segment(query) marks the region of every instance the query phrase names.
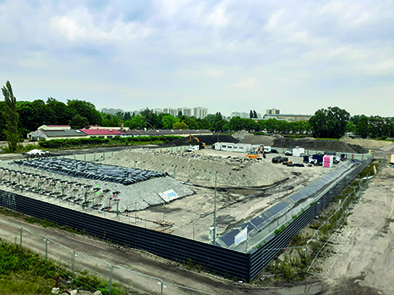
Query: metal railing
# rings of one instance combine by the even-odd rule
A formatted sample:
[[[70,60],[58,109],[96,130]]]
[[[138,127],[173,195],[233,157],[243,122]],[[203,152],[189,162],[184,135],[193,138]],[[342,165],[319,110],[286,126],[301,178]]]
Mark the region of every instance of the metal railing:
[[[373,173],[361,179],[356,187],[342,200],[340,200],[340,205],[314,232],[305,245],[290,247],[284,247],[263,249],[260,254],[261,263],[265,265],[263,269],[262,278],[277,275],[285,276],[297,273],[311,273],[312,267],[327,245],[332,243],[331,240],[346,223],[350,212],[358,202],[367,188]],[[381,161],[376,169],[377,173],[387,164],[387,158]],[[267,257],[277,257],[278,261],[271,259],[272,262],[267,264]],[[300,272],[292,272],[288,270],[293,266]],[[266,267],[270,274],[267,274]],[[290,272],[286,274],[286,270]],[[295,253],[294,249],[298,252]]]

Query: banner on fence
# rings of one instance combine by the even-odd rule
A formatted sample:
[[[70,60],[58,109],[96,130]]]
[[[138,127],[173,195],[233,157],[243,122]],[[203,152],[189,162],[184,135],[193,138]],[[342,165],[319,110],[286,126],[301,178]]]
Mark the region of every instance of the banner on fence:
[[[244,229],[237,234],[234,239],[234,243],[237,245],[241,243],[246,240],[247,240],[248,233],[247,230],[249,228],[245,227],[245,229]]]

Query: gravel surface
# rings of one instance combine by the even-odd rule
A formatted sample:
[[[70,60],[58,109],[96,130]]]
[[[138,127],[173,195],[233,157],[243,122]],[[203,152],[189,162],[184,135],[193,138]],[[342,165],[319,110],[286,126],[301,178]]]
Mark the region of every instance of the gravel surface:
[[[348,226],[344,227],[334,241],[333,251],[335,254],[329,257],[318,266],[323,270],[321,276],[328,285],[329,292],[323,294],[394,294],[394,285],[392,281],[394,274],[394,204],[392,180],[394,176],[394,167],[388,167],[381,170],[371,181],[363,196],[353,210],[353,214],[348,217]]]
[[[119,163],[126,167],[133,167],[136,165],[138,168],[163,172],[173,175],[175,170],[176,177],[186,181],[190,180],[194,183],[209,186],[213,186],[215,181],[215,173],[218,172],[217,179],[220,186],[255,187],[271,185],[283,180],[287,177],[274,165],[270,161],[249,159],[242,154],[233,154],[226,157],[209,155],[204,155],[199,153],[177,152],[161,152],[156,150],[146,149],[123,150],[115,157],[104,161],[104,163],[111,164]],[[204,150],[197,152],[203,152]]]

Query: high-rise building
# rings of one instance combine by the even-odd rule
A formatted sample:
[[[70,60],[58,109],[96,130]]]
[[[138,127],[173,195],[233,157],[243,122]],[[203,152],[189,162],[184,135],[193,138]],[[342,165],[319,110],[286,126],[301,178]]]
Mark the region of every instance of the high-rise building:
[[[200,107],[197,107],[193,108],[193,115],[197,118],[203,119],[204,118],[208,115],[208,110],[209,109]]]
[[[163,113],[163,110],[160,108],[157,108],[153,109],[153,111],[155,114],[159,114]]]
[[[168,113],[173,116],[176,117],[178,114],[178,110],[174,108],[168,108]]]
[[[118,113],[123,113],[125,112],[121,109],[108,108],[105,108],[101,109],[102,112],[108,114],[116,115]]]
[[[276,109],[266,109],[266,114],[272,114],[273,115],[280,114],[280,110]]]
[[[192,115],[192,109],[190,108],[183,108],[182,113],[184,116],[191,117]]]

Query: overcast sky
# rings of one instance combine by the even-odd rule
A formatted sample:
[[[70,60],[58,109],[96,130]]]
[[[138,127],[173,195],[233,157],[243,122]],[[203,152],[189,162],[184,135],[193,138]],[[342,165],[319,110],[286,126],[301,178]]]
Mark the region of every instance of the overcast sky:
[[[263,114],[267,108],[276,108],[285,114],[313,114],[317,109],[335,106],[346,109],[351,115],[362,114],[368,115],[393,116],[394,96],[394,1],[364,0],[360,1],[258,0],[226,0],[222,1],[186,0],[135,0],[129,1],[85,0],[43,1],[35,0],[0,0],[0,85],[4,85],[7,80],[11,82],[17,100],[46,99],[51,96],[65,103],[69,98],[92,102],[98,110],[104,107],[131,110],[171,107],[207,107],[210,114],[219,111],[228,116],[232,111],[247,112],[251,109]]]

